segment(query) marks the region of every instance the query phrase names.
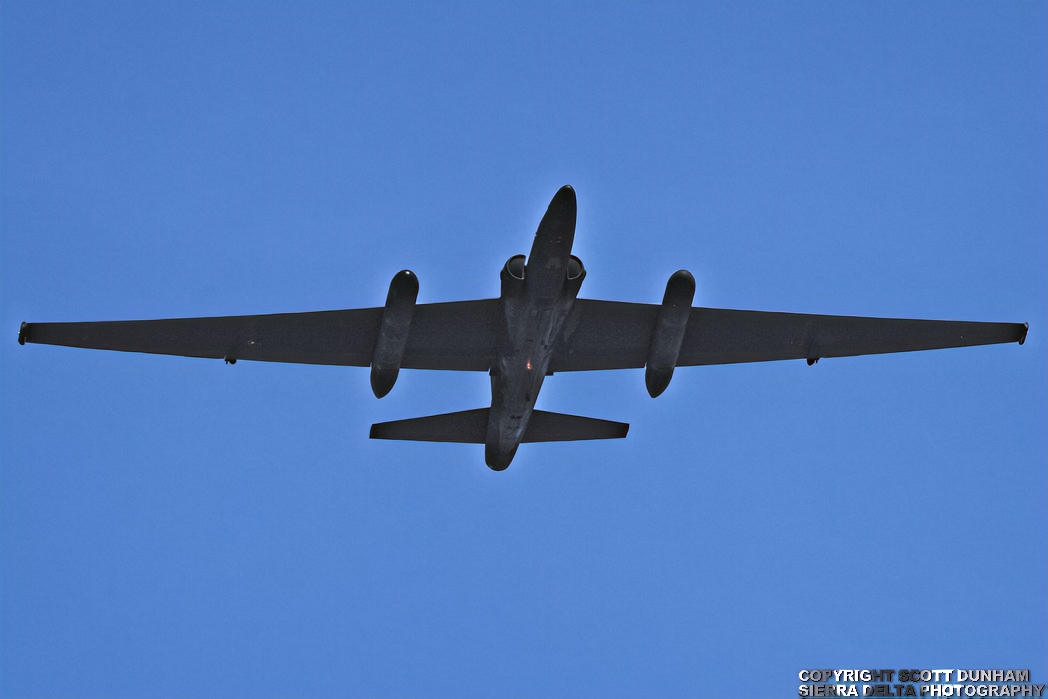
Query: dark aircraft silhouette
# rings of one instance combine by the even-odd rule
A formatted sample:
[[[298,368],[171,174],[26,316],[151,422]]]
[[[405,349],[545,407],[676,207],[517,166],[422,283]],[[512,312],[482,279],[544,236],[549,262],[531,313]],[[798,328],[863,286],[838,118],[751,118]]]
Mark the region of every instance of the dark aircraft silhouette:
[[[384,307],[288,314],[77,323],[22,323],[18,342],[223,359],[229,364],[246,360],[371,367],[371,386],[379,399],[391,391],[401,368],[490,372],[492,400],[488,408],[373,424],[370,438],[485,444],[485,461],[492,470],[505,470],[522,442],[625,438],[629,424],[533,409],[545,377],[553,372],[644,368],[648,393],[655,398],[667,388],[675,367],[804,358],[811,365],[824,358],[1025,341],[1028,324],[869,318],[691,307],[696,281],[685,269],[670,276],[661,306],[576,298],[586,273],[581,261],[571,254],[577,212],[575,190],[566,185],[556,193],[538,227],[530,254],[511,257],[501,271],[500,298],[416,306],[418,280],[406,269],[393,276]]]

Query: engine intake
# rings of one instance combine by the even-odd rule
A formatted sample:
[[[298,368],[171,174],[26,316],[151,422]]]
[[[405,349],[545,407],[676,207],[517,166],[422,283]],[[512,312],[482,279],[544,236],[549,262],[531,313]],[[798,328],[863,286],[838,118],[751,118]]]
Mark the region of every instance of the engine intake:
[[[520,254],[509,258],[505,265],[505,270],[508,275],[514,279],[520,281],[524,280],[526,271],[526,255]]]
[[[390,284],[373,355],[370,380],[373,392],[378,399],[388,394],[397,380],[409,334],[419,287],[417,277],[409,270],[403,270],[395,274]]]
[[[650,396],[654,398],[663,393],[670,383],[690,317],[691,305],[695,291],[695,280],[691,273],[686,270],[678,270],[668,280],[662,304],[660,308],[652,334],[645,374],[645,383]]]

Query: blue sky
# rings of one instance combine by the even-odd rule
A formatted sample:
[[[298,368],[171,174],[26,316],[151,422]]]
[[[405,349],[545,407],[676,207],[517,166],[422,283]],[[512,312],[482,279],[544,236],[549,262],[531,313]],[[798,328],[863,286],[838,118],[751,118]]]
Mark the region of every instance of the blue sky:
[[[1048,478],[1045,344],[1048,252],[1048,5],[1041,3],[383,3],[7,2],[0,6],[0,330],[0,629],[0,694],[13,697],[790,696],[804,667],[1029,668],[1036,682],[1048,677]],[[420,277],[420,303],[497,296],[500,265],[527,249],[548,200],[566,182],[579,194],[576,251],[589,271],[580,296],[657,303],[674,269],[694,272],[697,305],[820,313],[1030,322],[1027,344],[861,358],[681,369],[659,400],[648,398],[641,371],[557,375],[546,381],[538,408],[632,423],[622,442],[524,445],[507,472],[486,469],[481,446],[369,442],[370,423],[484,406],[490,399],[486,375],[404,371],[388,398],[373,398],[366,369],[223,362],[16,345],[18,323],[303,311],[381,305],[394,272],[409,267]]]

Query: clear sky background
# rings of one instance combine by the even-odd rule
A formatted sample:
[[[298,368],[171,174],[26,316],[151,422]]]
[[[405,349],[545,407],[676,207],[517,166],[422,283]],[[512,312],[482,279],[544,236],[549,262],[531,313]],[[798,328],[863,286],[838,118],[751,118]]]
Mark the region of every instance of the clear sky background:
[[[801,668],[1030,668],[1034,681],[1048,681],[1048,479],[1045,334],[1048,330],[1048,3],[388,3],[4,2],[0,7],[0,687],[3,697],[484,697],[793,696]],[[368,441],[370,423],[486,406],[491,398],[486,374],[403,371],[390,397],[374,399],[365,369],[216,361],[16,345],[18,323],[288,312],[382,305],[391,275],[408,267],[421,279],[420,303],[497,297],[500,265],[527,249],[550,197],[566,182],[579,194],[576,251],[589,270],[580,296],[657,303],[674,269],[695,273],[697,305],[819,313],[1030,322],[1027,344],[872,357],[680,369],[663,397],[648,398],[641,371],[555,375],[546,382],[538,408],[631,422],[625,441],[524,445],[507,472],[488,471],[481,446]]]

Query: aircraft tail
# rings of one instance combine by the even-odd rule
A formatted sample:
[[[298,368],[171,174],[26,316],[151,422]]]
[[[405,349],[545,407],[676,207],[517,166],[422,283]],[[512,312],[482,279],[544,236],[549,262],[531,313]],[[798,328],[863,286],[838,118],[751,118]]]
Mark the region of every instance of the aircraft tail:
[[[466,443],[484,443],[486,438],[489,408],[477,409],[373,424],[370,433],[372,439]],[[534,410],[522,440],[525,443],[623,438],[628,433],[629,424],[573,415]]]

